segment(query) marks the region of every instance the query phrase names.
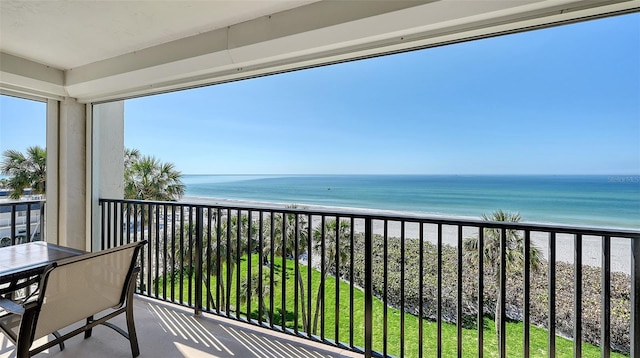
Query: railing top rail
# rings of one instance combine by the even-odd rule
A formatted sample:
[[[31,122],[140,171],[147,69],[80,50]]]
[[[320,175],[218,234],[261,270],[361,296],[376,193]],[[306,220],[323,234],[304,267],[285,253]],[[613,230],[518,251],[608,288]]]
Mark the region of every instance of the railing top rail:
[[[30,200],[10,199],[4,199],[0,200],[0,206],[24,205],[31,204],[37,204],[46,202],[46,200],[44,199],[34,200]]]
[[[377,220],[402,221],[412,223],[439,224],[446,225],[475,227],[542,232],[550,232],[585,235],[617,237],[633,239],[640,239],[640,230],[588,227],[566,225],[531,223],[523,223],[486,221],[481,219],[449,218],[408,213],[404,214],[397,213],[389,214],[381,212],[373,213],[366,209],[340,210],[332,209],[296,207],[284,207],[277,205],[255,205],[239,203],[232,203],[217,204],[162,201],[135,200],[123,199],[109,199],[101,198],[98,202],[113,202],[122,203],[196,207],[218,209],[243,210],[283,213],[313,215],[334,216],[342,218],[355,218]]]

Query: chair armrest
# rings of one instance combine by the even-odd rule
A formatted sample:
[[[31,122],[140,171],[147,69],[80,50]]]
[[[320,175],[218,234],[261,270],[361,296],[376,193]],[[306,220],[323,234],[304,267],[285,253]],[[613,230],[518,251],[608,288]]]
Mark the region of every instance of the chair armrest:
[[[19,315],[23,315],[25,311],[25,309],[23,306],[16,303],[10,300],[4,298],[0,298],[0,308],[1,308],[8,312]]]

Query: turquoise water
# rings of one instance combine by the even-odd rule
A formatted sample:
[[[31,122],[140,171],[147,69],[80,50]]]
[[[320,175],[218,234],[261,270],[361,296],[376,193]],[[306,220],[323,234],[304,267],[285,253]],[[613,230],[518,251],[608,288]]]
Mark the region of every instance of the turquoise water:
[[[500,209],[520,212],[524,221],[530,222],[640,229],[640,176],[465,176],[443,175],[303,175],[281,176],[255,175],[240,176],[220,175],[184,175],[183,180],[186,185],[186,196],[206,197],[291,204],[300,204],[389,210],[442,215],[475,217]]]

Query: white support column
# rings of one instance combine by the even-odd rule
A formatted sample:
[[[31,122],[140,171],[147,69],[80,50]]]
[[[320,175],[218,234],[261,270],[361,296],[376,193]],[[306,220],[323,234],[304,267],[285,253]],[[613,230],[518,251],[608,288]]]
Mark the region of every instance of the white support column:
[[[101,246],[101,233],[100,210],[98,201],[100,198],[119,199],[124,198],[124,101],[94,105],[91,118],[91,153],[88,162],[91,167],[91,193],[91,230],[92,244],[94,251]]]
[[[58,171],[59,123],[59,100],[50,99],[47,101],[46,124],[46,142],[47,158],[46,165],[47,169],[46,176],[46,207],[44,233],[45,241],[58,244],[58,220],[59,216],[58,207]]]
[[[61,245],[85,250],[87,246],[86,227],[86,173],[85,169],[86,147],[86,105],[82,104],[71,98],[66,98],[60,102],[57,134],[57,153],[51,153],[56,157],[50,158],[52,162],[57,161],[54,171],[51,175],[57,175],[57,182],[52,186],[47,185],[47,194],[48,206],[50,197],[58,202],[47,211],[55,210],[56,206],[58,211],[57,234],[52,238],[48,229],[46,240],[56,242]],[[48,165],[48,171],[52,168]]]

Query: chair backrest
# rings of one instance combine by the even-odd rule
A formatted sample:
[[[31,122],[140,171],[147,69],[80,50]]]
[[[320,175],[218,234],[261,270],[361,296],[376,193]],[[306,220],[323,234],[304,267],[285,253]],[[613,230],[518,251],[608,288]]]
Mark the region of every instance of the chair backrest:
[[[147,241],[141,241],[97,252],[85,254],[60,261],[50,266],[42,276],[39,301],[40,309],[35,326],[34,340],[47,335],[76,322],[85,319],[106,309],[119,306],[124,303],[127,287],[140,249]]]

